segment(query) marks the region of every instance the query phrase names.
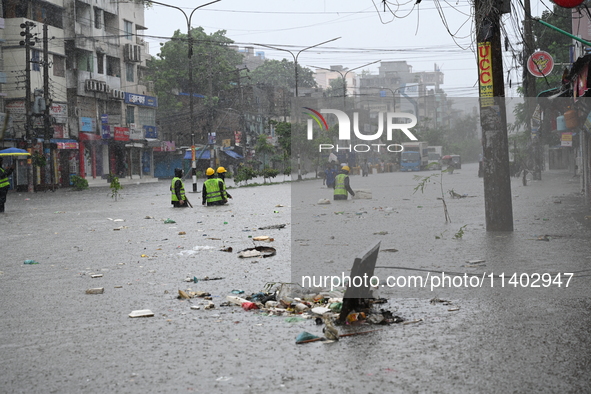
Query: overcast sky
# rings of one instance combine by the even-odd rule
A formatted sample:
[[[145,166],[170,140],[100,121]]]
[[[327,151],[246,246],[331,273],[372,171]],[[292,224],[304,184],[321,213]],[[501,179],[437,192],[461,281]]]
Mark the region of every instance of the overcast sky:
[[[333,42],[301,52],[297,62],[303,66],[329,67],[333,65],[341,65],[350,69],[378,60],[386,61],[405,60],[413,67],[413,71],[433,71],[436,64],[445,75],[442,87],[450,96],[476,96],[478,91],[476,65],[472,44],[473,38],[473,13],[468,1],[462,0],[448,2],[423,0],[417,5],[415,0],[404,3],[388,1],[384,13],[384,4],[378,0],[223,0],[194,11],[191,22],[192,27],[203,26],[208,33],[226,29],[226,35],[242,47],[260,43],[290,50],[295,54],[302,49],[338,37],[342,37]],[[154,4],[152,8],[145,11],[145,23],[148,29],[145,33],[150,44],[150,53],[155,56],[159,50],[159,42],[165,42],[177,29],[186,34],[187,22],[180,10]],[[518,13],[504,17],[504,27],[512,43],[517,43],[516,32],[522,18]],[[189,16],[194,8],[208,2],[189,0],[163,0],[162,2],[182,8]],[[514,88],[520,78],[520,71],[510,69],[514,67],[508,55],[504,67],[506,79],[511,79]],[[289,53],[255,46],[255,51],[264,51],[267,59],[293,59]],[[543,3],[532,1],[532,15],[539,15],[547,8]],[[378,63],[364,68],[377,73]],[[508,97],[511,91],[507,88]]]

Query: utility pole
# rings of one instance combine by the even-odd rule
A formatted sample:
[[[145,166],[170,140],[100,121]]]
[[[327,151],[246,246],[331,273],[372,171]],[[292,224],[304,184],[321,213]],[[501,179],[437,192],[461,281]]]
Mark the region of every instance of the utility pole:
[[[527,124],[526,129],[530,132],[532,149],[533,175],[533,180],[541,180],[541,173],[542,169],[540,140],[538,132],[532,130],[532,117],[536,104],[535,100],[536,94],[536,89],[535,78],[528,70],[527,64],[530,57],[534,51],[534,46],[530,0],[524,0],[524,12],[525,18],[523,23],[524,27],[523,69],[523,80],[525,91],[525,117]]]
[[[499,1],[493,1],[475,0],[475,21],[478,50],[478,62],[480,97],[480,111],[482,131],[482,141],[484,156],[484,186],[486,231],[513,231],[513,220],[506,120],[506,115],[500,27],[500,19],[503,3]]]
[[[26,147],[28,150],[31,146],[32,139],[31,130],[31,69],[30,65],[31,61],[30,47],[35,45],[35,43],[32,39],[33,35],[30,33],[30,29],[36,25],[32,22],[26,21],[19,26],[24,30],[19,33],[24,39],[18,44],[25,47],[25,133]],[[30,159],[27,167],[28,187],[28,192],[34,192],[33,177],[33,167]]]
[[[44,23],[43,28],[43,91],[44,91],[43,95],[45,102],[45,107],[43,113],[44,137],[44,151],[49,151],[50,161],[50,179],[52,190],[53,190],[55,184],[54,179],[54,151],[52,150],[50,141],[52,137],[52,131],[50,121],[50,105],[51,103],[49,89],[49,69],[48,46],[48,27],[47,23]]]

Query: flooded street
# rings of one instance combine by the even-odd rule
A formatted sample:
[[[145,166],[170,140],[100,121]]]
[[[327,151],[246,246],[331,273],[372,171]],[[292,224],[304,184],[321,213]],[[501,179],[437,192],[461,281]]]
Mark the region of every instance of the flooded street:
[[[53,193],[9,193],[5,213],[1,218],[3,241],[0,280],[1,297],[0,342],[0,393],[148,392],[333,393],[352,392],[586,392],[591,383],[591,296],[590,209],[581,201],[579,179],[566,172],[543,172],[543,180],[523,186],[520,178],[512,178],[514,233],[485,232],[483,180],[477,177],[477,164],[466,164],[453,173],[431,177],[423,190],[416,190],[419,179],[439,172],[373,174],[351,177],[351,188],[371,191],[372,199],[336,201],[320,180],[233,189],[229,206],[203,208],[199,194],[188,193],[194,209],[173,209],[170,205],[169,181],[125,186],[117,202],[105,186],[79,192],[61,189]],[[295,344],[295,337],[304,330],[322,337],[322,327],[309,320],[288,323],[287,318],[220,305],[233,290],[244,290],[246,295],[261,291],[268,282],[301,282],[301,276],[348,274],[355,256],[377,241],[381,242],[375,275],[380,278],[379,296],[389,300],[382,307],[412,323],[367,327],[376,331],[330,343]],[[474,274],[481,280],[477,286],[434,286],[433,275],[459,277]],[[267,258],[240,259],[236,252],[257,245],[276,247],[277,255]],[[178,290],[210,292],[215,308],[206,310],[207,300],[177,300]],[[388,286],[388,277],[421,276],[429,286]],[[134,309],[154,311],[154,317],[133,319],[128,316]],[[272,236],[273,243],[253,242],[252,236]],[[84,294],[87,289],[104,287],[104,294]],[[445,199],[451,223],[446,223],[441,199]],[[285,229],[257,229],[287,223]],[[434,298],[450,301],[449,305],[429,302]],[[328,205],[316,204],[324,197],[332,201]],[[22,264],[29,259],[40,264]],[[231,254],[219,249],[232,247]]]

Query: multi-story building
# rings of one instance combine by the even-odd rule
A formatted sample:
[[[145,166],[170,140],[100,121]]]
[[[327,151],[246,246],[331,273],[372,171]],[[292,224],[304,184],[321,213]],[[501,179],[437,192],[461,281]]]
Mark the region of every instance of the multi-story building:
[[[142,36],[145,29],[143,3],[134,1],[90,0],[36,0],[30,1],[4,0],[5,34],[4,56],[6,69],[9,73],[6,89],[6,108],[11,115],[13,127],[9,134],[15,143],[27,144],[35,151],[47,154],[47,144],[44,152],[41,144],[48,135],[43,132],[43,117],[33,115],[28,128],[25,114],[27,109],[37,110],[35,96],[42,96],[48,105],[51,119],[51,145],[53,168],[37,170],[35,183],[57,183],[68,185],[73,174],[89,179],[107,178],[109,175],[147,177],[154,175],[151,142],[157,140],[156,119],[157,98],[151,93],[151,86],[143,77],[149,49]],[[49,89],[43,87],[43,24],[48,24],[48,38],[47,53],[49,66]],[[20,45],[22,24],[28,24],[34,45],[29,46],[30,76],[25,76],[27,46]],[[33,103],[25,104],[26,89],[30,89]],[[19,174],[19,185],[23,174]]]

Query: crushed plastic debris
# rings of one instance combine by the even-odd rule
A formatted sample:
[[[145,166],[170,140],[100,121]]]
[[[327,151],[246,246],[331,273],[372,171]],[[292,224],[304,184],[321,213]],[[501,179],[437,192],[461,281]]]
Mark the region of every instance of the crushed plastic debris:
[[[276,229],[282,229],[286,227],[286,224],[279,224],[277,225],[272,225],[260,227],[258,228],[259,230]]]
[[[86,290],[86,294],[103,294],[104,292],[104,288],[91,288]]]
[[[353,197],[353,199],[372,199],[372,194],[371,190],[364,189],[360,189],[358,190],[354,190],[355,194]]]
[[[175,221],[169,218],[168,217],[165,221],[164,219],[164,224],[167,224],[176,223]]]
[[[29,260],[25,260],[24,263],[24,264],[31,265],[35,264],[39,264],[40,263],[34,260],[28,259]]]
[[[274,241],[274,238],[272,238],[269,236],[256,236],[251,238],[255,241],[259,241],[272,242]]]
[[[138,310],[132,311],[129,315],[130,318],[147,317],[152,317],[155,315],[154,314],[151,310],[147,309],[143,310]]]
[[[322,199],[318,200],[317,204],[320,205],[326,205],[331,204],[330,200],[326,199]]]
[[[238,253],[238,257],[242,258],[257,257],[261,257],[265,258],[274,256],[276,253],[276,249],[271,247],[261,246],[257,246],[253,248],[248,248],[243,250]]]

